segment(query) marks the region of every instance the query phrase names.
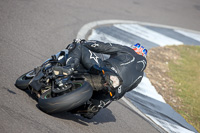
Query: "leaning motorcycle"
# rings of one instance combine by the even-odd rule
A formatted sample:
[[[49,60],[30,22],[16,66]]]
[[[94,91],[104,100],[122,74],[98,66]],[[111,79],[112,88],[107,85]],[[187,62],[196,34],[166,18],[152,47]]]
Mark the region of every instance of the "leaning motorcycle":
[[[32,93],[36,94],[39,107],[41,110],[49,114],[56,113],[64,111],[69,111],[78,109],[82,106],[88,104],[89,104],[93,94],[93,89],[88,79],[89,78],[91,77],[89,73],[84,68],[80,68],[71,75],[66,76],[64,75],[54,75],[52,69],[53,66],[64,66],[68,57],[68,49],[65,49],[54,55],[49,59],[45,61],[42,65],[24,74],[17,79],[15,84],[19,89],[24,90],[29,89]]]

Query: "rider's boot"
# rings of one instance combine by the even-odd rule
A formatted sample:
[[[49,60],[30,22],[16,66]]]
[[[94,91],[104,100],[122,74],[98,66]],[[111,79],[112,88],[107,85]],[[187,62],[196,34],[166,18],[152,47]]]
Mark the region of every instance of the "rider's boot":
[[[92,105],[94,104],[90,105],[87,107],[87,113],[81,113],[81,116],[85,117],[83,118],[91,119],[99,112],[101,108],[96,105]]]
[[[106,108],[112,101],[109,96],[102,96],[100,101],[99,98],[96,99],[92,99],[91,101],[92,105],[91,103],[87,108],[87,113],[82,113],[81,116],[83,116],[85,118],[91,119],[101,110],[99,109]]]

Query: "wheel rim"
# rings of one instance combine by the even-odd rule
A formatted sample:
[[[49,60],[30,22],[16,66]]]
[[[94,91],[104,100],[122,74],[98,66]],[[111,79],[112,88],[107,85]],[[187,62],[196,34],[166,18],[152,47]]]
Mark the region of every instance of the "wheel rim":
[[[82,86],[82,83],[74,83],[74,87],[73,85],[71,91],[63,93],[60,95],[54,96],[56,97],[52,96],[52,93],[53,95],[52,90],[50,90],[42,94],[41,98],[44,99],[55,98],[66,94],[76,89],[77,88]]]
[[[43,97],[43,99],[47,99],[52,98],[51,93],[49,90]]]

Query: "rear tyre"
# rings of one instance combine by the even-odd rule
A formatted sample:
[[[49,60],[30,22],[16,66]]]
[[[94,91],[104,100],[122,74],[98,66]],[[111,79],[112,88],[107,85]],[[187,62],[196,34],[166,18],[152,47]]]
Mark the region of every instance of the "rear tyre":
[[[34,76],[33,73],[35,71],[31,70],[33,71],[30,71],[26,73],[19,77],[16,81],[15,86],[20,89],[23,90],[27,89],[27,88],[29,84],[29,83]]]
[[[71,91],[60,96],[56,97],[52,97],[51,94],[51,90],[48,91],[41,95],[41,96],[38,100],[38,104],[41,110],[49,114],[56,113],[64,111],[68,111],[80,106],[88,100],[90,99],[93,93],[93,90],[90,84],[89,83],[84,81],[83,83],[74,83],[75,88]]]

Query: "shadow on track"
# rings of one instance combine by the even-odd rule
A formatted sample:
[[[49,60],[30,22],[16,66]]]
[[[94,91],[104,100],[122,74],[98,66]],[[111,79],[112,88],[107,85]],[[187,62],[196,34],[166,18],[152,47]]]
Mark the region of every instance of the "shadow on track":
[[[99,113],[91,119],[87,119],[82,117],[82,116],[74,114],[68,113],[70,112],[64,112],[50,115],[52,116],[63,119],[70,120],[71,120],[78,123],[82,125],[88,126],[88,123],[92,123],[96,125],[98,125],[100,123],[114,122],[116,121],[115,117],[112,113],[111,110],[110,110],[106,108],[102,109],[101,109]]]
[[[3,86],[2,89],[7,90],[9,93],[14,94],[18,94],[16,92],[8,88]]]
[[[66,120],[71,120],[85,126],[88,126],[88,123],[92,123],[96,125],[100,124],[98,123],[116,122],[115,116],[112,114],[111,110],[107,109],[109,108],[103,108],[105,109],[101,109],[98,114],[93,117],[92,119],[88,119],[81,116],[77,114],[73,114],[69,112],[62,112],[54,114],[48,114],[51,116]],[[25,90],[24,92],[30,97],[37,102],[37,99],[35,94],[32,94],[30,90]],[[40,111],[38,104],[36,104],[36,106]],[[43,112],[42,110],[41,112]]]

